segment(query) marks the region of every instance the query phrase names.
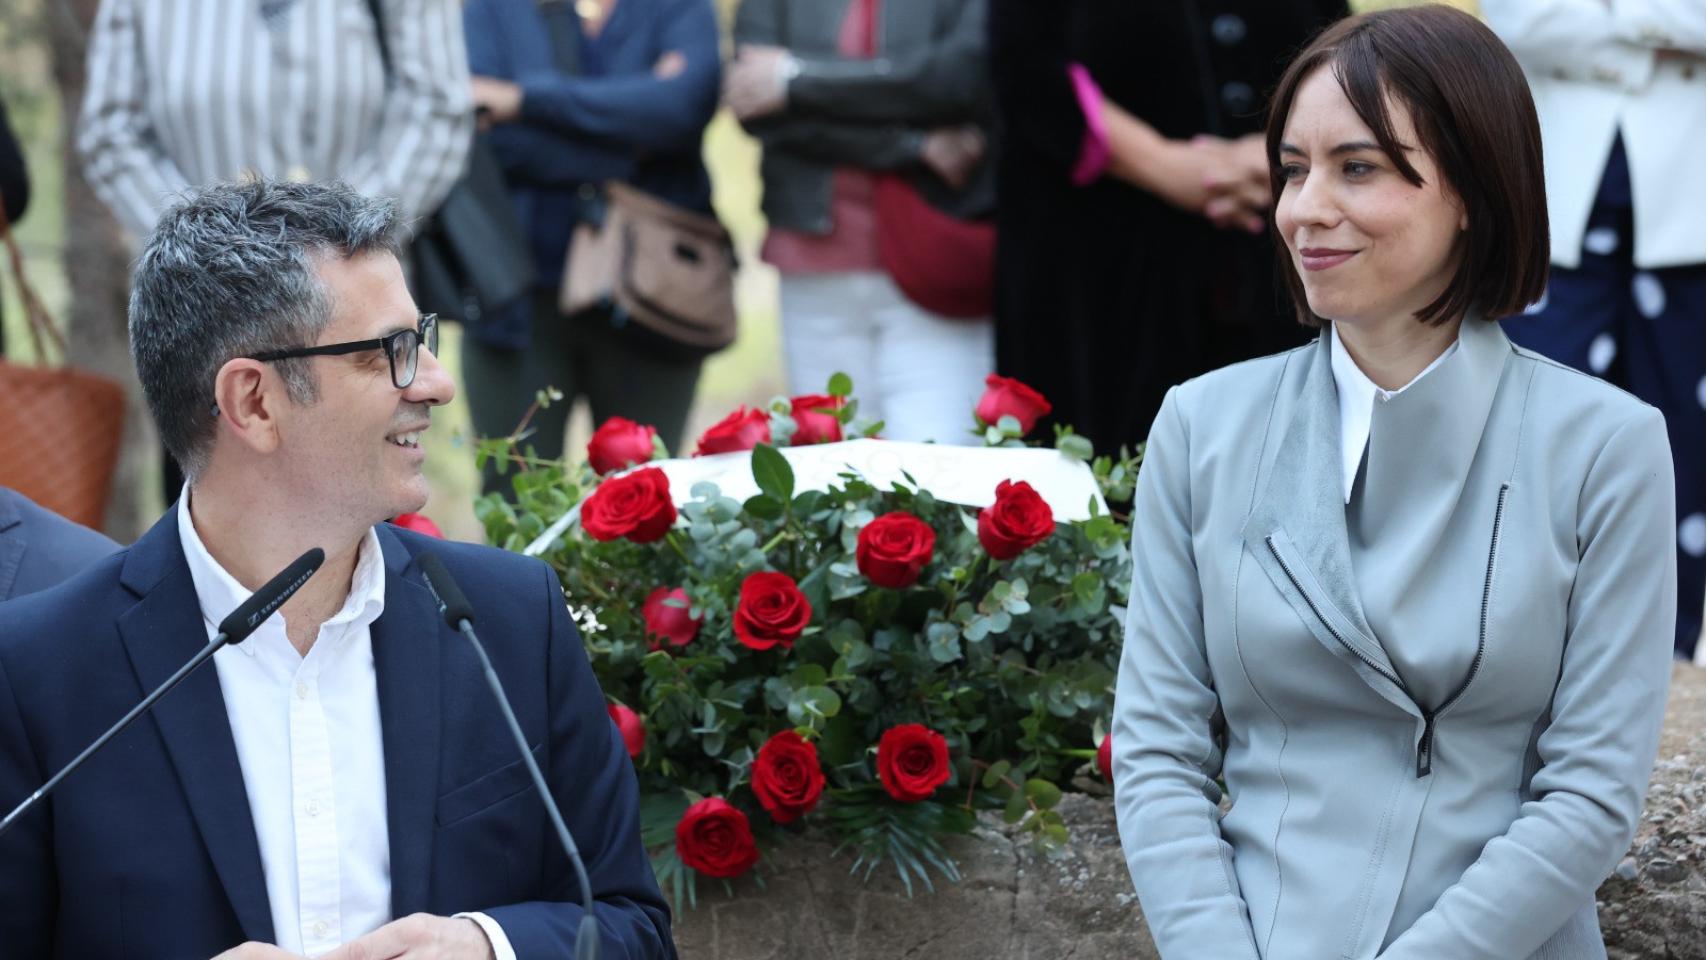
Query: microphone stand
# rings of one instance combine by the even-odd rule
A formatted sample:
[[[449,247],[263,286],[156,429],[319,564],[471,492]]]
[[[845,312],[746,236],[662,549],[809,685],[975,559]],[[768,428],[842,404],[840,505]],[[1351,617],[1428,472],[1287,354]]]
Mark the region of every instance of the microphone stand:
[[[143,700],[0,821],[0,836],[10,829],[21,817],[52,792],[61,782],[154,705],[223,647],[240,643],[306,582],[323,562],[324,554],[320,548],[312,548],[262,587],[221,622],[212,640]]]

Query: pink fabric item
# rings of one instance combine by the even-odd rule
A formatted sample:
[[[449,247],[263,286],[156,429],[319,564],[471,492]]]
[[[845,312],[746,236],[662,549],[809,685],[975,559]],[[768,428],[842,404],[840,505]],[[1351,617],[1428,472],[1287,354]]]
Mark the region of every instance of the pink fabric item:
[[[1074,186],[1084,186],[1096,180],[1105,170],[1111,158],[1111,154],[1103,112],[1103,94],[1087,69],[1077,62],[1068,65],[1068,73],[1080,108],[1086,118],[1086,128],[1079,155],[1071,176]]]
[[[785,274],[880,271],[881,267],[878,251],[874,174],[857,168],[838,168],[833,175],[830,216],[832,225],[829,234],[818,234],[772,227],[761,249],[761,258]],[[880,0],[850,0],[838,39],[838,53],[850,59],[868,59],[875,56],[877,43],[877,7]]]

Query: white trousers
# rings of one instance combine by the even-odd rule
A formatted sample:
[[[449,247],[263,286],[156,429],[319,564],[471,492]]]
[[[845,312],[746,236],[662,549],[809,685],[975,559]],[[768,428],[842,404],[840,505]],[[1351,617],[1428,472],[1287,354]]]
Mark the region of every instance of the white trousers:
[[[861,419],[883,421],[882,437],[897,440],[977,445],[973,411],[995,362],[993,324],[988,320],[955,320],[932,314],[909,301],[883,272],[843,272],[839,273],[782,275],[780,282],[781,322],[790,391],[793,395],[823,393],[832,374],[842,371],[851,377]]]

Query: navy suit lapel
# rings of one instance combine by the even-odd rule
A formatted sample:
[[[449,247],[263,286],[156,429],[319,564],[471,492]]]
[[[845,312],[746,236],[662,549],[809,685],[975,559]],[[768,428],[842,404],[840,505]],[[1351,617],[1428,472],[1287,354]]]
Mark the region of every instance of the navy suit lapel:
[[[158,703],[150,716],[162,737],[210,857],[247,939],[269,943],[275,940],[262,863],[238,756],[215,667],[206,663]],[[118,620],[119,632],[143,691],[151,691],[206,645],[207,635],[190,571],[182,553],[175,506],[128,552],[120,581],[142,599]]]
[[[377,528],[386,568],[385,608],[371,630],[381,721],[387,793],[393,915],[399,917],[429,909],[435,810],[439,778],[442,651],[446,632],[435,598],[429,592],[400,540],[383,524]]]
[[[10,597],[21,563],[25,547],[22,526],[22,517],[13,501],[14,493],[0,487],[0,601]]]

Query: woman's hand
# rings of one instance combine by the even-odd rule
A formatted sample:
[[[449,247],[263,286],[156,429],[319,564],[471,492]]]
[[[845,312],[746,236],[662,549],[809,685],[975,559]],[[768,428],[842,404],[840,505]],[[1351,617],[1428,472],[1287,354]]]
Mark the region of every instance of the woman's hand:
[[[1196,150],[1214,156],[1214,161],[1206,165],[1203,183],[1209,195],[1202,208],[1203,215],[1221,229],[1241,229],[1253,233],[1261,233],[1272,197],[1265,141],[1263,134],[1250,134],[1230,141],[1204,135],[1192,139],[1191,146]]]
[[[740,121],[748,121],[782,111],[787,104],[787,71],[794,58],[786,48],[766,45],[744,45],[738,49],[736,58],[726,66],[723,100]]]
[[[1258,233],[1264,228],[1266,210],[1271,199],[1264,144],[1260,135],[1254,134],[1234,140],[1202,135],[1189,140],[1166,139],[1147,124],[1111,102],[1103,104],[1111,155],[1108,172],[1141,188],[1177,208],[1206,218],[1219,227]]]
[[[984,135],[976,126],[967,125],[959,127],[934,129],[925,135],[921,151],[921,158],[926,165],[951,187],[957,190],[963,187],[984,156],[986,145]]]
[[[513,82],[485,76],[476,75],[471,78],[471,96],[481,129],[486,130],[495,124],[511,122],[519,118],[523,94],[521,87]]]

